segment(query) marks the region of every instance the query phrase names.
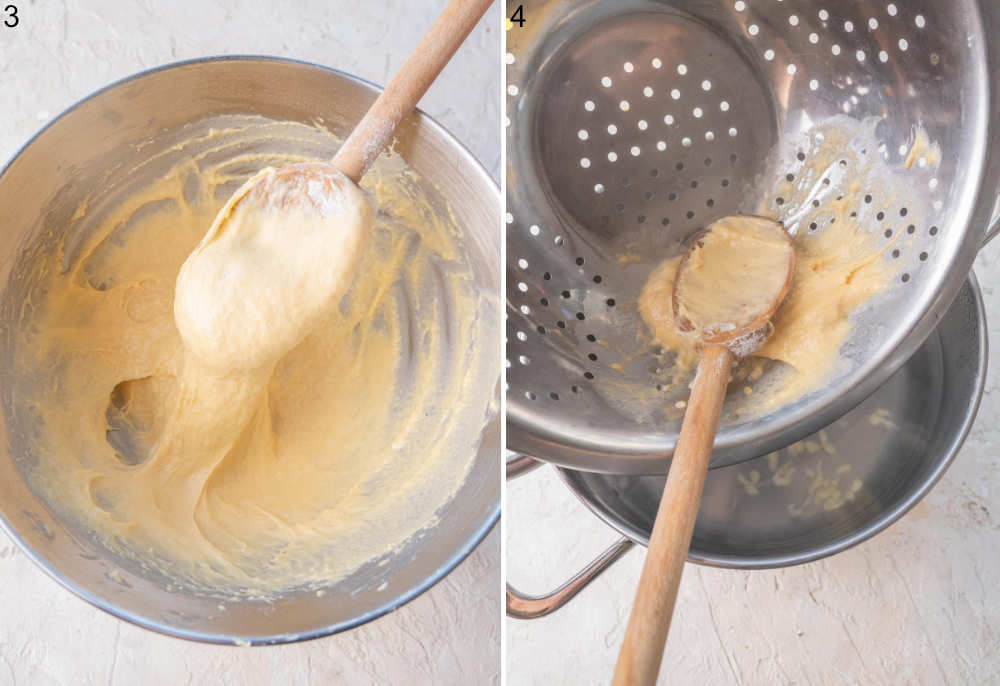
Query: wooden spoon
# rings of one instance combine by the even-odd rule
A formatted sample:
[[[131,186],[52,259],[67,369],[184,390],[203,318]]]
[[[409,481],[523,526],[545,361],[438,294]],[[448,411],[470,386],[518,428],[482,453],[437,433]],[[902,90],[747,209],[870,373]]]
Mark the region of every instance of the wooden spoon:
[[[358,124],[336,154],[331,164],[311,163],[304,165],[290,165],[279,170],[283,183],[273,184],[268,194],[252,194],[245,191],[244,200],[275,207],[274,196],[279,196],[283,205],[288,207],[291,200],[302,195],[296,188],[309,185],[327,197],[309,199],[309,205],[335,206],[344,176],[354,184],[358,183],[390,140],[399,124],[412,110],[494,0],[451,0],[402,67]],[[316,178],[323,175],[330,177],[325,180]]]
[[[634,603],[612,682],[614,686],[652,685],[656,682],[683,568],[690,543],[733,360],[751,353],[765,340],[771,329],[770,320],[788,292],[794,272],[795,255],[791,240],[780,223],[760,217],[740,216],[720,219],[695,238],[679,265],[673,293],[674,314],[679,328],[697,335],[701,343],[700,361],[657,514]]]

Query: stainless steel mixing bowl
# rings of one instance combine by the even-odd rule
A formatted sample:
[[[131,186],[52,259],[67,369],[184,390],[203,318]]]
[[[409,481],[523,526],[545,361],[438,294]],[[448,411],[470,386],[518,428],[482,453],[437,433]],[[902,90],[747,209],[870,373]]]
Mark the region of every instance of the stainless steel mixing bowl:
[[[228,603],[179,591],[115,563],[104,549],[70,529],[26,486],[19,472],[19,461],[27,459],[20,437],[22,428],[11,422],[9,390],[3,397],[4,417],[0,427],[0,518],[8,533],[34,561],[63,585],[100,608],[142,626],[181,637],[219,643],[256,644],[302,640],[349,629],[399,607],[447,575],[482,539],[499,517],[500,430],[497,416],[486,424],[469,475],[451,501],[439,510],[440,524],[423,532],[381,564],[371,563],[328,587],[321,598],[313,592],[290,595],[277,601]],[[210,115],[240,113],[308,123],[319,120],[336,135],[345,136],[377,97],[377,87],[349,75],[309,63],[262,57],[223,57],[179,63],[139,74],[105,88],[70,108],[27,143],[0,174],[0,222],[6,239],[0,245],[0,283],[16,288],[10,277],[26,247],[58,239],[66,230],[77,205],[96,184],[109,184],[141,158],[156,153],[179,127]],[[499,292],[499,188],[466,149],[428,116],[416,112],[400,127],[397,149],[418,173],[430,198],[450,206],[462,231],[464,247],[481,287]],[[6,311],[0,317],[4,339],[9,339],[14,321]],[[0,378],[9,360],[0,358]]]
[[[709,472],[688,557],[689,561],[720,567],[759,569],[801,564],[835,554],[874,536],[900,518],[932,489],[955,457],[973,423],[985,383],[988,351],[986,322],[979,286],[971,274],[950,309],[920,349],[879,389],[842,418],[788,449]],[[665,482],[665,476],[619,476],[559,468],[564,481],[587,507],[624,537],[556,592],[528,597],[508,588],[508,614],[527,619],[558,609],[636,543],[647,545]]]

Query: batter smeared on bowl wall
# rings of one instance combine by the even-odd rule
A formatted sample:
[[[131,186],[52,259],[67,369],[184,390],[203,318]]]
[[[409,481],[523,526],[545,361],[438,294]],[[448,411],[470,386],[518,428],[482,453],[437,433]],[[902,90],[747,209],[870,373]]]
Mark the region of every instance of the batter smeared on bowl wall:
[[[186,280],[182,298],[174,298],[179,269],[197,245],[203,255],[212,234],[204,235],[227,196],[259,168],[311,161],[301,150],[336,144],[323,129],[255,117],[225,116],[187,126],[183,142],[148,161],[167,170],[156,177],[126,174],[120,185],[95,190],[78,209],[64,241],[38,248],[23,269],[13,377],[16,416],[31,419],[29,485],[53,508],[132,563],[161,572],[184,587],[215,595],[267,597],[289,589],[325,585],[390,552],[435,521],[435,511],[452,497],[467,474],[494,396],[498,361],[495,296],[477,287],[453,218],[436,211],[399,155],[384,155],[367,175],[352,206],[334,209],[361,221],[374,208],[374,221],[364,235],[350,280],[329,286],[330,299],[310,309],[308,326],[290,337],[309,293],[276,288],[278,280],[313,284],[336,265],[335,255],[308,251],[286,272],[255,271],[253,255],[294,227],[232,244],[246,269],[239,273],[222,269],[209,281]],[[186,321],[235,284],[233,316],[215,341],[198,340],[197,351],[178,332],[175,315]],[[251,326],[262,293],[288,293],[271,327]],[[211,351],[265,350],[268,354],[244,366],[239,354],[220,366]]]

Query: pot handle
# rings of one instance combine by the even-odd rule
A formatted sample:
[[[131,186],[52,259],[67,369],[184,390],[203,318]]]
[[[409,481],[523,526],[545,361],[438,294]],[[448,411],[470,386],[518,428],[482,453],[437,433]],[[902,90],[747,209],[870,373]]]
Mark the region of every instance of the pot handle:
[[[506,583],[506,616],[521,619],[534,619],[551,613],[563,606],[634,546],[634,542],[623,536],[567,581],[553,591],[540,595],[527,595],[520,592],[510,584]],[[540,466],[543,462],[524,455],[518,455],[506,461],[506,480],[512,480]]]

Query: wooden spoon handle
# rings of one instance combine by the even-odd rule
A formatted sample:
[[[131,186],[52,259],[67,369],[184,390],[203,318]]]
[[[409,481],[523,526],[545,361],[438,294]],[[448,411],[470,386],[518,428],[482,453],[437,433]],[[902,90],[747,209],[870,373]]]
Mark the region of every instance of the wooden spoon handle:
[[[402,67],[358,124],[334,158],[333,164],[357,184],[389,141],[400,122],[416,107],[417,103],[494,0],[451,0]]]
[[[731,368],[732,355],[728,348],[720,346],[706,346],[703,351],[652,532],[637,592],[614,673],[613,686],[653,685],[656,681],[686,556],[690,543]]]

